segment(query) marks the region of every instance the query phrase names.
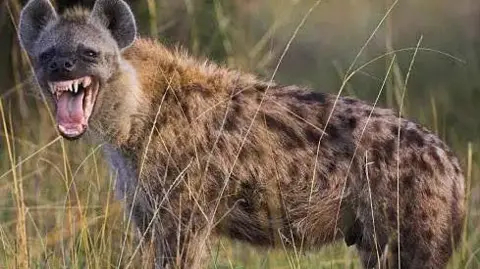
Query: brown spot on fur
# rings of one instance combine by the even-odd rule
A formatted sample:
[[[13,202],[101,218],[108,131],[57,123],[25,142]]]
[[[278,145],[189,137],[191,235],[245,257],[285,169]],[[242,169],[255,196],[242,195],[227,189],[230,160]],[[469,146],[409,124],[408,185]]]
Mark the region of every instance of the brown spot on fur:
[[[327,167],[327,171],[330,175],[331,174],[335,172],[337,168],[336,164],[332,161],[327,161],[326,165]]]
[[[325,131],[329,138],[334,139],[338,139],[340,135],[338,128],[332,124],[329,124],[326,129]]]
[[[396,125],[392,125],[390,128],[391,134],[395,136],[398,136],[398,126]]]
[[[224,124],[224,129],[231,132],[234,131],[239,131],[241,124],[239,118],[240,117],[243,109],[240,104],[236,103],[233,103],[229,109],[227,113],[228,113]]]
[[[298,166],[290,166],[288,170],[288,175],[292,178],[297,178],[300,174],[300,170]]]
[[[391,207],[389,208],[388,209],[388,220],[391,222],[395,222],[397,219],[397,214],[396,210],[392,207]]]
[[[305,133],[307,141],[311,143],[316,145],[319,143],[321,135],[321,131],[319,130],[317,130],[312,127],[305,129]]]
[[[264,115],[264,116],[267,127],[274,132],[279,133],[283,133],[282,142],[289,148],[293,148],[304,147],[304,143],[300,133],[296,130],[290,126],[289,126],[277,118],[267,114]]]
[[[454,165],[454,170],[455,174],[459,175],[460,173],[461,172],[459,167],[457,166],[459,165]]]
[[[296,105],[290,105],[289,108],[290,111],[295,115],[303,119],[305,119],[307,117],[307,113],[308,111]]]
[[[390,164],[393,160],[394,162],[395,154],[394,156],[395,150],[395,141],[392,139],[385,142],[384,141],[380,141],[374,142],[371,146],[372,159],[373,161],[374,162],[378,164],[383,163]]]
[[[414,186],[415,182],[415,180],[413,176],[411,175],[407,175],[409,176],[404,177],[403,182],[406,188],[412,188]]]
[[[409,142],[409,143],[414,144],[418,147],[423,147],[424,145],[424,140],[417,130],[411,129],[407,129],[409,130],[402,130],[401,137]]]
[[[405,211],[405,215],[409,216],[410,214],[411,216],[414,210],[414,205],[410,204],[407,204]]]
[[[298,92],[293,95],[298,101],[305,102],[309,102],[322,103],[320,104],[325,103],[325,99],[326,97],[325,93],[315,92]]]
[[[388,159],[387,161],[388,163],[388,160],[392,160],[394,157],[396,150],[396,144],[394,139],[390,139],[386,141],[384,145],[384,148],[387,154]]]
[[[345,97],[344,99],[343,97],[343,102],[344,100],[345,104],[350,105],[354,105],[358,104],[359,101],[355,99],[347,97]]]
[[[345,127],[353,130],[354,129],[357,127],[357,119],[354,117],[353,116],[347,117],[343,115],[340,115],[339,119],[343,124]]]
[[[256,213],[258,205],[257,205],[260,195],[261,190],[260,186],[254,185],[250,182],[245,182],[245,181],[240,183],[240,191],[238,195],[239,199],[239,204],[243,211],[250,214]]]

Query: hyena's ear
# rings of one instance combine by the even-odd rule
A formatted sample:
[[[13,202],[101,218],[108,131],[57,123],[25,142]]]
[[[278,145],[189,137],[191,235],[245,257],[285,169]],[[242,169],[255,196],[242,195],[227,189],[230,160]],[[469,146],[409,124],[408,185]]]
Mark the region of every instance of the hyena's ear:
[[[134,16],[128,4],[121,0],[97,0],[92,11],[91,18],[100,23],[109,30],[111,34],[116,41],[120,49],[123,49],[129,46],[134,42],[136,34],[136,25]]]
[[[33,47],[40,34],[45,27],[51,22],[55,20],[57,16],[56,12],[54,8],[48,0],[30,0],[21,12],[19,24],[19,28],[18,33],[21,46],[28,52],[26,53],[32,54]]]

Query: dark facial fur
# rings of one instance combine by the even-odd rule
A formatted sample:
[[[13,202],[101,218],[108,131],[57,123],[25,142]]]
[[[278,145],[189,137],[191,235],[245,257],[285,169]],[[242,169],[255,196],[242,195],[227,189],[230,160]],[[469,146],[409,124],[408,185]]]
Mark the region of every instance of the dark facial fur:
[[[31,0],[22,11],[19,26],[19,37],[22,45],[32,59],[35,75],[42,89],[55,101],[61,99],[56,97],[56,92],[61,92],[77,89],[77,85],[73,85],[74,81],[80,79],[76,84],[82,85],[83,78],[88,77],[92,82],[92,87],[98,87],[98,92],[91,93],[92,105],[96,108],[96,102],[101,102],[103,94],[103,89],[110,79],[119,72],[121,63],[120,51],[128,46],[134,41],[136,31],[134,18],[128,6],[122,1],[103,0],[97,1],[91,13],[83,10],[70,10],[58,16],[48,0]],[[67,111],[57,112],[57,120],[67,121],[75,130],[75,123],[80,121],[80,106],[78,105],[76,114],[72,117],[72,108]],[[81,129],[87,127],[90,116],[84,104],[83,115],[86,119],[80,122],[84,125],[72,133],[66,133],[59,129],[63,135],[69,138],[76,138],[82,135],[85,130]],[[67,110],[68,106],[72,106],[75,94],[71,94],[70,100],[64,100],[63,105],[57,106],[57,110],[62,109]],[[70,87],[67,83],[53,84],[51,83],[70,81]]]
[[[42,88],[48,91],[48,81],[88,75],[99,80],[99,91],[89,128],[105,144],[104,150],[113,170],[117,173],[116,190],[123,197],[140,233],[145,236],[142,247],[146,263],[159,268],[205,268],[204,259],[210,235],[220,234],[258,246],[303,249],[314,249],[342,238],[350,245],[355,245],[365,268],[373,268],[382,262],[383,268],[397,268],[412,269],[437,269],[445,267],[461,234],[465,212],[464,199],[464,178],[457,158],[435,134],[387,109],[376,108],[353,98],[340,98],[294,86],[283,86],[267,83],[253,76],[194,59],[183,52],[169,49],[156,42],[138,38],[129,48],[122,50],[133,41],[135,30],[131,13],[123,1],[98,0],[92,13],[75,8],[58,17],[46,0],[34,0],[25,7],[20,25],[20,38],[25,49],[34,60],[36,75]],[[48,66],[54,58],[65,67],[65,59],[78,59],[70,72],[49,72]],[[41,55],[52,47],[59,47],[45,65],[40,62]],[[90,62],[85,46],[99,54]],[[397,235],[397,219],[400,220],[400,241]]]

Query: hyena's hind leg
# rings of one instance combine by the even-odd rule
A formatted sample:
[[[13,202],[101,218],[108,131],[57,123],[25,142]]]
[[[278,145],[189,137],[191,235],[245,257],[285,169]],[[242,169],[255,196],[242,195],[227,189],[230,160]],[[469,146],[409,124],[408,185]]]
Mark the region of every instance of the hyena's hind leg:
[[[389,245],[390,252],[389,259],[390,268],[421,269],[439,269],[446,268],[448,262],[460,237],[460,225],[462,224],[451,218],[450,210],[446,209],[443,213],[441,208],[437,208],[438,212],[440,216],[436,218],[432,217],[420,218],[423,222],[405,222],[401,224],[405,225],[401,228],[400,241],[400,251],[398,250],[398,240],[392,240]],[[418,214],[425,216],[425,211],[430,209],[418,209]]]
[[[380,268],[376,262],[373,263],[365,262],[368,257],[367,252],[362,253],[362,245],[360,245],[360,253],[364,260],[367,269],[372,265],[377,265],[375,268],[404,269],[442,269],[446,268],[448,262],[460,237],[464,218],[463,201],[459,201],[455,195],[447,192],[436,195],[427,195],[435,190],[426,190],[426,192],[419,192],[413,196],[406,196],[401,203],[402,213],[400,219],[400,250],[399,248],[397,232],[398,228],[396,222],[390,222],[390,229],[384,229],[380,223],[377,227],[377,234],[385,231],[389,231],[387,249],[380,258]],[[452,185],[453,193],[458,192]],[[395,213],[394,206],[389,211]],[[378,236],[381,240],[386,237]],[[397,219],[395,214],[393,219]],[[363,236],[367,236],[364,232]]]
[[[397,234],[395,224],[388,229],[383,229],[381,224],[376,225],[376,238],[373,237],[373,228],[364,225],[361,236],[356,243],[356,247],[363,264],[364,268],[387,269],[441,269],[445,268],[454,249],[455,244],[459,239],[463,217],[463,213],[459,212],[453,212],[448,208],[438,208],[433,204],[429,206],[418,206],[414,204],[419,202],[412,202],[412,205],[405,211],[410,211],[408,215],[403,216],[400,226],[400,252],[398,246]],[[390,231],[388,237],[386,231]]]
[[[413,225],[408,221],[401,221],[400,240],[400,255],[399,257],[397,234],[394,223],[390,222],[391,226],[390,229],[382,225],[380,215],[374,228],[368,220],[362,224],[362,229],[355,244],[364,269],[398,269],[402,268],[407,269],[418,269],[422,268],[431,269],[436,268],[440,269],[444,267],[451,252],[447,251],[451,248],[443,236],[437,236],[439,232],[433,232],[427,220],[425,226],[419,225]],[[446,250],[446,254],[441,252]],[[399,265],[400,258],[401,268]]]

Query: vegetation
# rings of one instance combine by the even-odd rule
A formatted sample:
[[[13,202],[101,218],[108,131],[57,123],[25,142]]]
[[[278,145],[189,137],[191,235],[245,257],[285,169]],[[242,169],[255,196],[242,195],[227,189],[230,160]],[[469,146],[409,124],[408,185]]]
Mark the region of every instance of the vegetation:
[[[179,44],[198,57],[207,57],[230,67],[256,73],[268,79],[273,78],[280,83],[306,85],[322,91],[354,96],[374,102],[386,79],[386,86],[380,94],[378,105],[392,108],[432,129],[452,147],[461,160],[467,180],[467,194],[468,213],[462,242],[450,263],[450,268],[480,268],[480,122],[476,102],[480,100],[480,2],[471,0],[459,2],[444,0],[359,0],[355,1],[285,0],[131,0],[142,35],[156,38],[172,46]],[[101,154],[101,145],[89,145],[81,141],[67,142],[57,135],[51,112],[41,97],[25,90],[21,83],[28,77],[29,62],[17,45],[15,27],[22,4],[19,0],[5,0],[0,5],[0,181],[0,268],[28,267],[33,268],[80,268],[139,267],[137,243],[121,203],[114,198],[114,175],[108,171]],[[302,254],[280,250],[259,250],[223,238],[209,245],[212,268],[360,268],[355,251],[341,242],[317,252]],[[79,1],[57,1],[60,9]],[[94,1],[82,1],[87,7]]]

